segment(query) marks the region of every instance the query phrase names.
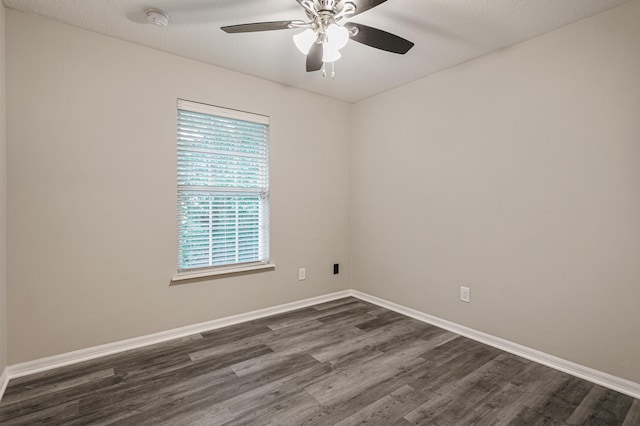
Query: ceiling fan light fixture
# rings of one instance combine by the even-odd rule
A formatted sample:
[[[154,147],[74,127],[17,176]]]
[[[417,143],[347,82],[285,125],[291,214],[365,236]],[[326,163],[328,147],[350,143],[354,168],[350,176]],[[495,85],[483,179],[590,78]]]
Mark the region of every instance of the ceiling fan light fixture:
[[[335,46],[336,49],[340,49],[346,46],[346,45],[349,40],[349,30],[343,26],[333,23],[328,26],[326,33],[328,41],[331,45]]]
[[[311,47],[316,41],[317,37],[316,33],[312,29],[308,29],[298,34],[293,36],[294,43],[300,52],[304,54],[308,54]]]
[[[323,50],[323,54],[322,61],[325,63],[329,63],[334,62],[341,58],[341,54],[337,48],[333,44],[329,43],[324,43]]]

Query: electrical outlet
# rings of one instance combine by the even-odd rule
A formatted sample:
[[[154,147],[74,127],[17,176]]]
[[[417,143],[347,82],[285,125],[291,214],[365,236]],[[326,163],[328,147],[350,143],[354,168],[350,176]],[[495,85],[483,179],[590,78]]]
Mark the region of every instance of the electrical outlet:
[[[306,269],[304,268],[299,268],[299,275],[298,279],[301,281],[306,279]]]
[[[460,289],[460,300],[464,302],[470,303],[470,289],[467,287],[461,286]]]

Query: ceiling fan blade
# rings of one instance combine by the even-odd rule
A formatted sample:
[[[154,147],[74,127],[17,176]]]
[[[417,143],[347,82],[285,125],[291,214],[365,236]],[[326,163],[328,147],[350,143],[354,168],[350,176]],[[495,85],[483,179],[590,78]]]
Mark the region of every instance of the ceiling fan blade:
[[[356,5],[356,11],[350,16],[354,16],[361,13],[373,8],[387,1],[388,0],[348,0]]]
[[[263,31],[278,30],[294,28],[305,25],[304,21],[274,21],[272,22],[265,22],[236,25],[221,27],[222,30],[228,33],[237,33],[254,32]]]
[[[352,22],[348,22],[343,25],[352,33],[355,32],[355,35],[351,35],[351,39],[360,43],[379,49],[399,54],[404,54],[414,46],[414,43],[403,38],[379,29]]]
[[[314,43],[309,51],[306,61],[306,71],[308,72],[317,71],[321,69],[323,64],[322,58],[323,58],[323,43]]]

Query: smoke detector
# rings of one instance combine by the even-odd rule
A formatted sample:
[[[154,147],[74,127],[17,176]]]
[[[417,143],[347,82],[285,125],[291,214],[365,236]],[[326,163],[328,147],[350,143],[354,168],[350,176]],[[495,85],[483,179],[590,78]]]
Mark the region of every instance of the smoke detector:
[[[169,20],[169,16],[163,11],[159,9],[152,8],[145,10],[145,14],[149,23],[157,26],[164,27],[168,26]]]

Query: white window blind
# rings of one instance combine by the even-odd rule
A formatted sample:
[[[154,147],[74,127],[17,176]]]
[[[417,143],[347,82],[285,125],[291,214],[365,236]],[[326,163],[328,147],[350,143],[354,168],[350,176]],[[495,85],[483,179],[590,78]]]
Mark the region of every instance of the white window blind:
[[[177,120],[178,172],[178,272],[189,272],[204,268],[235,267],[241,264],[265,264],[269,262],[269,124],[268,117],[186,101],[178,100]]]

